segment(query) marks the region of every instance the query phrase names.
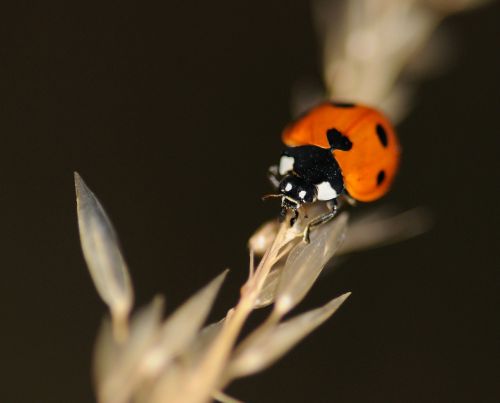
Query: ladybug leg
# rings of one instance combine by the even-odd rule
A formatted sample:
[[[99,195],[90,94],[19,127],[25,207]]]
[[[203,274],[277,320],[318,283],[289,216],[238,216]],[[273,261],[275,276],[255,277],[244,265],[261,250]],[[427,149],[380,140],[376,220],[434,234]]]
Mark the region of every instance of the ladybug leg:
[[[282,206],[280,212],[279,217],[279,221],[280,223],[284,221],[286,217],[288,209],[284,206]]]
[[[336,216],[338,208],[337,207],[337,200],[328,201],[327,206],[331,210],[311,220],[306,226],[303,233],[303,241],[306,243],[310,243],[310,233],[312,229],[321,225],[325,224],[329,222]]]
[[[269,167],[268,172],[268,178],[274,188],[278,189],[279,187],[280,182],[279,178],[278,167],[277,165],[273,165]]]
[[[355,206],[357,205],[357,201],[347,194],[345,194],[344,193],[343,198],[347,204],[351,206]]]
[[[293,209],[292,215],[293,214],[291,219],[290,220],[290,225],[292,228],[298,218],[299,214],[297,209]]]

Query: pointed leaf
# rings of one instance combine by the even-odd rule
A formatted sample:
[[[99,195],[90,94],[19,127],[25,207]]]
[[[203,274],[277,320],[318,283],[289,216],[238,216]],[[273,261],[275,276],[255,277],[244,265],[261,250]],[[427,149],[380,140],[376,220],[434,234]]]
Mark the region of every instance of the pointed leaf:
[[[174,357],[184,351],[193,341],[204,322],[213,304],[215,298],[227,274],[227,269],[199,291],[181,306],[167,319],[162,328],[158,342],[155,347],[148,355],[148,366],[152,371],[159,370],[165,365]]]
[[[278,231],[279,225],[278,221],[275,219],[267,222],[260,226],[250,238],[248,242],[249,248],[254,251],[257,256],[262,256],[270,246],[274,240]]]
[[[320,227],[313,234],[310,244],[301,243],[296,246],[291,251],[281,275],[277,291],[275,306],[275,311],[281,316],[287,313],[301,301],[310,289],[326,264],[333,256],[342,242],[344,237],[347,226],[348,217],[347,213],[343,213],[328,224]]]
[[[417,236],[427,231],[432,224],[432,220],[428,212],[422,208],[415,208],[398,214],[392,213],[379,209],[372,213],[364,216],[350,223],[349,232],[345,241],[339,249],[338,254],[347,254],[356,251],[365,249],[374,248],[393,243]]]
[[[214,340],[220,332],[225,322],[225,317],[224,319],[206,326],[198,333],[195,339],[191,344],[188,349],[185,350],[181,357],[182,361],[189,365],[193,367],[199,363],[199,361],[204,355]]]
[[[222,392],[223,391],[218,391],[217,393],[216,391],[212,397],[217,401],[221,403],[243,403],[243,402]]]
[[[260,333],[256,333],[256,337],[251,336],[238,347],[228,370],[230,379],[250,375],[263,370],[270,366],[284,355],[290,350],[300,341],[330,317],[341,305],[349,296],[350,292],[342,295],[334,299],[322,307],[316,309],[297,316],[276,326],[270,328]]]
[[[263,286],[256,301],[255,308],[256,309],[265,307],[273,303],[275,299],[279,281],[284,266],[282,265],[273,268],[269,273],[266,278]]]
[[[112,225],[99,201],[87,186],[79,175],[75,172],[75,184],[77,199],[77,208],[81,245],[86,262],[93,281],[100,296],[108,306],[116,323],[125,321],[130,311],[133,301],[133,292],[127,266],[120,250],[118,240]]]

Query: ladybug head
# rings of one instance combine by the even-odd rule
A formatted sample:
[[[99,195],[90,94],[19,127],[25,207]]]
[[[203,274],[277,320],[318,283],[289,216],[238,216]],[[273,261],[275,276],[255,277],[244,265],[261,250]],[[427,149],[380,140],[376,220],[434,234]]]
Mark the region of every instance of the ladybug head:
[[[282,198],[282,208],[289,209],[297,209],[304,203],[310,203],[315,201],[317,197],[317,191],[314,185],[295,175],[289,174],[282,179],[279,185],[279,191]]]
[[[290,222],[292,226],[298,217],[298,210],[301,205],[305,203],[311,203],[317,200],[317,190],[315,186],[309,182],[293,174],[289,174],[282,179],[279,185],[279,196],[281,196],[281,209],[280,216],[281,220],[285,218],[288,210],[293,210],[293,216]]]

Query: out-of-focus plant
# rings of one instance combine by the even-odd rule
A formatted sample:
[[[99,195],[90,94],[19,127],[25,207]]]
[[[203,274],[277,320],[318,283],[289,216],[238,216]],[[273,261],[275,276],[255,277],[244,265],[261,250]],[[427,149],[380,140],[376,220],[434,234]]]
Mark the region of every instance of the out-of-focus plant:
[[[381,210],[355,218],[349,223],[348,212],[343,212],[336,219],[314,231],[309,244],[302,242],[302,233],[307,219],[300,218],[294,227],[290,228],[286,219],[282,224],[272,221],[261,226],[249,241],[250,259],[248,279],[242,287],[239,301],[220,321],[206,325],[206,318],[227,272],[223,272],[179,307],[165,319],[163,315],[163,297],[155,297],[149,306],[142,308],[130,317],[133,301],[133,290],[126,263],[121,252],[115,232],[101,204],[79,176],[75,173],[78,219],[83,253],[98,293],[109,308],[112,318],[104,320],[95,348],[94,377],[98,400],[102,403],[206,402],[213,398],[226,402],[238,402],[222,392],[231,381],[260,371],[271,365],[332,315],[351,294],[346,293],[311,311],[285,318],[307,295],[323,269],[334,256],[344,254],[417,235],[428,227],[427,215],[417,208],[394,216]],[[417,71],[421,75],[437,62],[440,55],[427,41],[445,15],[485,2],[480,0],[351,0],[344,2],[316,1],[319,31],[324,44],[324,74],[328,98],[360,102],[381,107],[395,120],[400,120],[408,108]],[[272,305],[268,318],[242,340],[237,342],[243,326],[253,310]],[[408,80],[410,70],[414,79]]]
[[[415,89],[419,81],[426,76],[442,69],[453,52],[453,40],[444,29],[437,30],[444,18],[451,14],[479,6],[490,0],[316,0],[313,1],[315,21],[323,52],[323,78],[326,89],[326,97],[341,101],[358,102],[374,106],[383,110],[396,125],[406,116],[414,100]],[[301,110],[322,94],[310,94],[305,106],[296,105],[296,109]]]

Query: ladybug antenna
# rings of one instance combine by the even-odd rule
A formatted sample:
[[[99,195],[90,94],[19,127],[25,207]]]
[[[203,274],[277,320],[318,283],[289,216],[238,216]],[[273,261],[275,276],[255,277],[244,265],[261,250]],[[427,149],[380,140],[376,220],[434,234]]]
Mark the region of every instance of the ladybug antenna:
[[[348,138],[335,128],[327,130],[327,138],[330,145],[330,149],[333,151],[334,150],[349,151],[352,147],[352,142]]]
[[[280,194],[267,194],[261,197],[262,200],[266,200],[272,198],[279,198],[283,196]]]

